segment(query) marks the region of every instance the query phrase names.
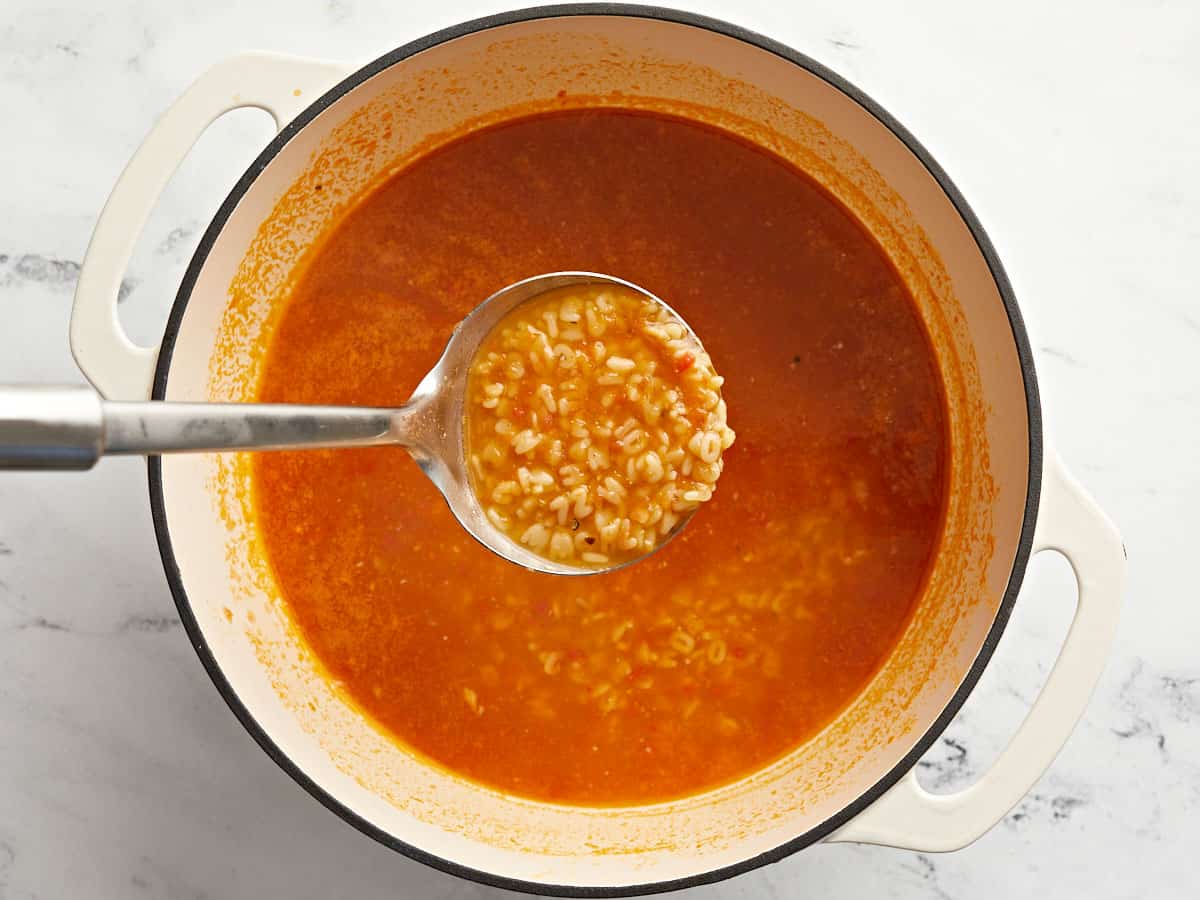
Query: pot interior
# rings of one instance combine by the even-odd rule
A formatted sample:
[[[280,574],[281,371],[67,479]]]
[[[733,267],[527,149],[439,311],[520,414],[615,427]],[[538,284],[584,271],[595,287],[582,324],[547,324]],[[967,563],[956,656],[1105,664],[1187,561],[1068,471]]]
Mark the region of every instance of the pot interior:
[[[1025,386],[1011,323],[1000,291],[974,236],[932,173],[893,131],[849,95],[794,62],[739,38],[691,24],[625,15],[583,15],[518,21],[462,34],[402,58],[402,50],[349,82],[270,158],[199,256],[191,291],[181,293],[162,361],[166,400],[253,400],[267,338],[304,252],[358,195],[413,158],[474,127],[534,111],[600,105],[642,108],[688,116],[741,135],[792,161],[823,184],[873,233],[908,282],[935,345],[947,394],[951,433],[951,493],[941,548],[925,595],[895,652],[856,700],[824,732],[765,770],[712,792],[668,803],[619,810],[552,806],[500,794],[429,766],[383,735],[332,688],[287,621],[256,536],[244,458],[170,456],[160,462],[164,542],[177,565],[184,615],[194,617],[206,662],[270,743],[331,803],[385,840],[407,844],[445,863],[535,885],[618,887],[677,881],[747,862],[804,835],[812,839],[833,827],[830,821],[892,772],[945,710],[986,642],[1014,568],[1027,497],[1031,442]]]

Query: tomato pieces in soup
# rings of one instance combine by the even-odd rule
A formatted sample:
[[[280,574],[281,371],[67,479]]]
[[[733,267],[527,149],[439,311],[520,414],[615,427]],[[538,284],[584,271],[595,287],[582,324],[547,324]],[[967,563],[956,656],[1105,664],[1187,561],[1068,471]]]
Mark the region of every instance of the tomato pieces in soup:
[[[699,334],[724,382],[722,393],[738,441],[726,450],[719,488],[675,539],[646,560],[614,573],[580,578],[537,575],[498,559],[466,535],[405,451],[395,447],[258,455],[253,462],[254,514],[286,608],[316,658],[352,702],[403,745],[458,776],[537,800],[590,805],[638,804],[680,797],[730,782],[773,762],[827,726],[857,695],[891,652],[923,590],[942,529],[948,464],[946,408],[937,362],[909,290],[877,243],[837,201],[790,163],[729,134],[681,118],[598,108],[531,116],[467,134],[412,162],[368,194],[324,236],[295,284],[267,349],[260,401],[398,405],[433,365],[454,325],[480,301],[509,283],[551,270],[591,270],[623,277],[667,300]]]

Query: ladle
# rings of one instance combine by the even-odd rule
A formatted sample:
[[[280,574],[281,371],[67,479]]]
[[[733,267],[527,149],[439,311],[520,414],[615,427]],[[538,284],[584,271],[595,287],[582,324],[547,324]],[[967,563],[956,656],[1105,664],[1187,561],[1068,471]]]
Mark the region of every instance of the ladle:
[[[472,488],[466,460],[464,421],[469,371],[480,344],[502,318],[518,304],[551,290],[574,284],[608,283],[633,290],[662,304],[658,298],[634,284],[611,276],[588,272],[556,272],[528,278],[505,287],[480,304],[455,328],[439,361],[423,379],[407,402],[396,408],[278,404],[169,402],[165,401],[119,402],[105,400],[89,387],[0,387],[0,470],[87,470],[103,456],[164,454],[186,452],[266,450],[399,445],[405,447],[442,494],[462,526],[483,545],[504,558],[534,571],[563,575],[589,575],[607,572],[638,560],[623,560],[606,568],[572,566],[537,555],[505,535],[488,520]],[[691,516],[684,514],[667,539],[677,533]]]

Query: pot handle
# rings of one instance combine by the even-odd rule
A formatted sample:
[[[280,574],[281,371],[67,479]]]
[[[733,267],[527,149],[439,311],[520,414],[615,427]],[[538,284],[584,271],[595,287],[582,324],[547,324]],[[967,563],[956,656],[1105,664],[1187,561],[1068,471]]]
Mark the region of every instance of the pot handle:
[[[134,345],[121,326],[116,307],[119,288],[136,241],[164,187],[196,141],[211,123],[227,112],[244,107],[257,107],[269,112],[279,130],[352,69],[342,64],[259,52],[239,55],[214,66],[194,82],[158,120],[121,174],[98,219],[79,273],[70,326],[70,344],[75,361],[88,379],[103,396],[111,400],[143,400],[149,397],[159,348]]]
[[[969,845],[998,823],[1030,790],[1062,748],[1084,710],[1103,669],[1116,627],[1126,568],[1126,555],[1117,529],[1062,464],[1055,452],[1046,450],[1040,507],[1032,552],[1058,550],[1070,561],[1078,583],[1078,604],[1069,632],[1044,686],[1018,730],[991,769],[968,788],[953,794],[932,794],[920,786],[914,768],[868,808],[830,836],[828,841],[878,844],[925,852],[953,851]]]

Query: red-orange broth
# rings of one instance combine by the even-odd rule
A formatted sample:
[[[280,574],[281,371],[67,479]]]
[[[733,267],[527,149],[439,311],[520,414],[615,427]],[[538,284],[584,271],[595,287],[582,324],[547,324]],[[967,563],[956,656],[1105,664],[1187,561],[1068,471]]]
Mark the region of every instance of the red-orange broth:
[[[890,653],[923,589],[942,526],[947,477],[947,421],[937,362],[909,292],[882,250],[847,211],[803,172],[753,145],[707,126],[655,114],[598,108],[533,116],[472,132],[408,165],[368,195],[328,232],[297,282],[268,348],[259,401],[399,405],[436,360],[452,328],[473,306],[507,283],[555,269],[595,270],[632,280],[667,300],[695,327],[720,372],[737,443],[727,451],[720,489],[678,538],[648,560],[614,574],[580,579],[535,575],[496,558],[466,535],[405,451],[398,448],[259,454],[253,462],[256,514],[264,546],[287,608],[317,659],[354,702],[399,741],[450,771],[505,791],[541,800],[596,805],[645,803],[691,794],[738,778],[780,757],[826,726],[860,691]]]

